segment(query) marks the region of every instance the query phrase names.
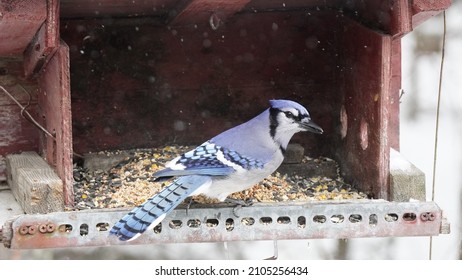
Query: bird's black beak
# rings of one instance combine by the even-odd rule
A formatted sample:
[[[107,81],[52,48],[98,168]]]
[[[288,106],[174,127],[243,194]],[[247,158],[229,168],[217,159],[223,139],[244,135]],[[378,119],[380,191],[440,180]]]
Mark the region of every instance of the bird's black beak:
[[[311,120],[309,118],[309,120],[301,122],[301,127],[306,131],[312,132],[317,134],[321,134],[323,133],[323,129],[318,125]]]

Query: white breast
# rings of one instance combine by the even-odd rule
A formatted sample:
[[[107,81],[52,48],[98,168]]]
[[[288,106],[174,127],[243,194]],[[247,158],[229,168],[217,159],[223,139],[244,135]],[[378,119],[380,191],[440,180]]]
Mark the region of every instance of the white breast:
[[[251,187],[270,175],[279,167],[283,160],[283,156],[279,149],[273,154],[273,159],[261,169],[253,169],[249,171],[243,169],[231,175],[224,178],[214,178],[211,185],[201,187],[195,191],[192,195],[203,194],[211,198],[215,198],[223,202],[231,193],[239,192]]]

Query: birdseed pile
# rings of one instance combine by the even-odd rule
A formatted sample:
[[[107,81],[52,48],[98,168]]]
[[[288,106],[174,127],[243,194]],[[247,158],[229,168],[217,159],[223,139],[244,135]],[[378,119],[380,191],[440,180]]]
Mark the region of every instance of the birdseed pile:
[[[177,156],[195,147],[185,146],[167,146],[161,148],[132,150],[119,162],[107,171],[96,169],[91,170],[78,166],[74,166],[74,184],[75,206],[66,210],[76,210],[106,208],[131,207],[137,206],[164,188],[171,181],[161,182],[155,182],[152,173],[164,168],[165,164]],[[231,198],[256,202],[309,201],[366,199],[367,195],[358,191],[339,176],[335,178],[320,177],[320,176],[308,178],[296,175],[292,176],[284,175],[277,172],[251,188],[238,193],[230,194]],[[193,201],[207,204],[219,202],[202,196],[194,196]],[[120,155],[119,151],[97,153],[108,157]],[[333,160],[326,158],[312,159],[305,156],[303,162]]]

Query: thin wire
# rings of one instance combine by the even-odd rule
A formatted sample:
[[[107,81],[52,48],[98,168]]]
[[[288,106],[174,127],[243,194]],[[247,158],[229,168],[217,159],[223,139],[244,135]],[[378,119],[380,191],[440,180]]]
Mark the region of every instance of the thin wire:
[[[2,86],[0,86],[0,90],[1,88],[5,93],[5,94],[9,96],[9,98],[13,100],[21,109],[21,115],[26,119],[31,122],[38,128],[41,130],[48,136],[55,140],[56,140],[55,136],[48,131],[35,120],[26,109],[29,104],[25,107],[15,98]]]
[[[432,187],[432,193],[431,200],[434,201],[435,199],[436,171],[437,161],[438,137],[439,127],[440,112],[440,108],[442,88],[443,73],[445,54],[446,35],[447,31],[446,24],[446,14],[443,10],[443,32],[442,45],[441,58],[439,78],[437,105],[436,119],[435,130],[434,153],[433,162]],[[429,252],[429,260],[433,259],[432,258],[433,239],[430,235]]]
[[[28,103],[24,106],[13,96],[2,86],[0,86],[0,89],[4,91],[4,93],[20,107],[21,111],[21,116],[25,119],[30,122],[43,132],[49,137],[56,141],[56,137],[45,128],[37,122],[27,110],[31,103],[32,98],[29,92],[21,85],[20,86],[23,90],[28,96],[29,98]],[[73,151],[73,155],[80,158],[84,158],[83,156]]]

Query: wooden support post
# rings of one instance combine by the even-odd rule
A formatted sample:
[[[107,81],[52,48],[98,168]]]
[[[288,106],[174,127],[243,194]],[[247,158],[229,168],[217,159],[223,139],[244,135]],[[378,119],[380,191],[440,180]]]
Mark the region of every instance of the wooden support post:
[[[41,152],[45,157],[48,163],[55,168],[57,173],[63,182],[64,192],[64,201],[66,205],[72,205],[74,200],[73,195],[73,176],[72,178],[73,167],[72,154],[73,156],[72,143],[72,124],[71,109],[70,86],[69,61],[69,50],[67,45],[62,40],[60,46],[53,57],[50,60],[45,69],[38,79],[40,91],[38,95],[38,101],[40,114],[42,118],[43,126],[56,138],[45,137],[40,148]]]
[[[63,194],[63,186],[61,180],[50,166],[35,152],[24,152],[20,154],[9,155],[6,157],[7,161],[8,181],[14,196],[23,209],[26,214],[35,214],[39,213],[43,214],[53,212],[63,211],[64,207]]]
[[[29,44],[24,54],[24,72],[26,77],[29,78],[39,73],[48,62],[54,54],[59,46],[59,0],[47,0],[47,19],[37,32],[32,40]]]
[[[392,36],[384,35],[373,31],[363,26],[352,22],[350,30],[355,30],[354,37],[345,34],[342,44],[343,54],[348,60],[347,66],[342,73],[343,103],[340,109],[340,148],[335,147],[336,158],[339,162],[344,177],[351,182],[359,182],[359,187],[361,191],[374,195],[374,198],[389,199],[390,192],[389,175],[389,153],[391,145],[396,146],[399,141],[398,115],[392,114],[398,112],[400,76],[393,76],[393,70],[399,65],[392,65],[400,62],[392,59],[392,53],[394,46]]]
[[[390,191],[391,189],[390,199],[395,202],[408,202],[412,200],[426,201],[425,182],[425,174],[415,166],[404,158],[398,151],[391,149],[390,152]]]

